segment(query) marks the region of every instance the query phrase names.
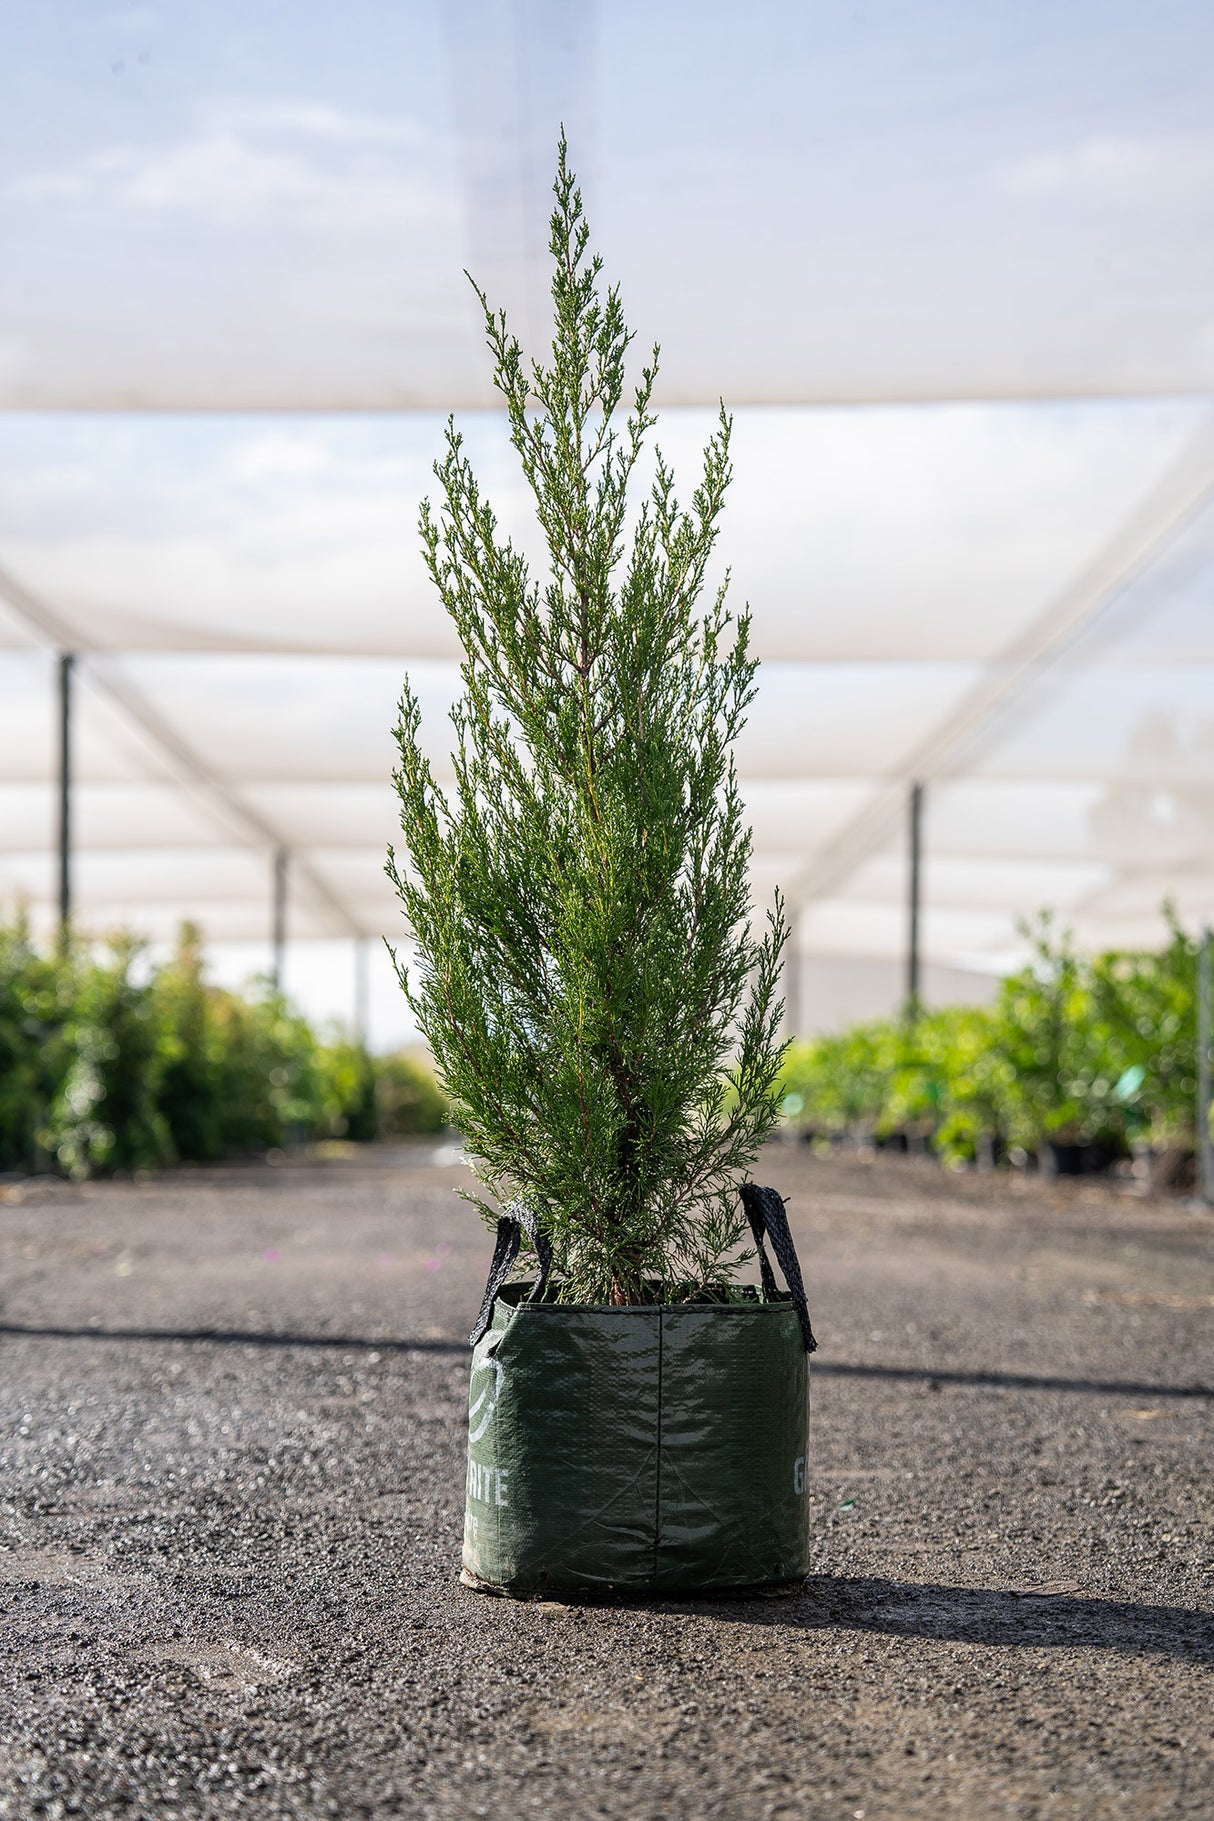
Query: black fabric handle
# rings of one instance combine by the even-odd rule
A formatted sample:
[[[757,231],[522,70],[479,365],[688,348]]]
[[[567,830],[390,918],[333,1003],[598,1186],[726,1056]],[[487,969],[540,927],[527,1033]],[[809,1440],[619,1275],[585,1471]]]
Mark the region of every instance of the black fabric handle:
[[[512,1203],[499,1217],[494,1252],[482,1304],[469,1339],[474,1347],[487,1331],[492,1321],[496,1300],[515,1263],[524,1232],[535,1251],[539,1264],[539,1276],[527,1300],[533,1302],[541,1299],[545,1291],[552,1263],[552,1248],[541,1227],[535,1209],[520,1199]]]
[[[818,1350],[810,1322],[804,1285],[783,1199],[776,1190],[744,1182],[740,1187],[740,1197],[756,1243],[764,1301],[776,1295],[778,1287],[765,1247],[765,1238],[769,1239],[785,1278],[798,1319],[807,1354]]]
[[[765,1301],[778,1295],[778,1286],[764,1243],[769,1239],[787,1283],[808,1354],[818,1349],[813,1335],[802,1276],[782,1197],[773,1189],[746,1182],[740,1186],[741,1198],[756,1244]],[[519,1199],[499,1216],[494,1252],[481,1307],[469,1339],[473,1347],[486,1334],[492,1321],[496,1300],[515,1263],[524,1232],[538,1256],[539,1274],[527,1300],[533,1303],[543,1298],[552,1264],[552,1249],[533,1207]]]

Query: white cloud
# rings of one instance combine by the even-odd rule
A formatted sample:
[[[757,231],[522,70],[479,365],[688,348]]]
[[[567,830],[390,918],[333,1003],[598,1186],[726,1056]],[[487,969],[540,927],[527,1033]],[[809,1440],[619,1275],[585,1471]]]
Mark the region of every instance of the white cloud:
[[[6,196],[13,202],[116,209],[135,214],[195,214],[229,226],[275,215],[317,229],[414,225],[451,212],[448,170],[413,123],[344,113],[324,104],[278,104],[209,110],[194,132],[172,143],[122,145],[91,151],[72,166],[18,176],[7,185]]]
[[[1068,197],[1135,204],[1146,202],[1156,206],[1173,201],[1208,201],[1214,179],[1214,135],[1187,135],[1152,139],[1107,136],[1090,138],[1078,144],[1029,157],[1004,168],[999,174],[999,186],[1010,194]]]

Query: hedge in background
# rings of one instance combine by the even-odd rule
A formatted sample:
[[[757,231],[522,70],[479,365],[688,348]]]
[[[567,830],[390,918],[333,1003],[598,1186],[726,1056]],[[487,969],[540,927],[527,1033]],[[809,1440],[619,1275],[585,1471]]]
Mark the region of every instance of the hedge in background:
[[[444,1128],[445,1102],[429,1073],[407,1057],[373,1058],[360,1043],[320,1038],[282,996],[242,997],[205,981],[198,932],[187,924],[171,960],[149,968],[142,945],[128,937],[116,938],[102,957],[78,943],[53,956],[38,953],[20,920],[0,927],[0,1170],[58,1169],[74,1177],[243,1155],[310,1139],[394,1137]]]
[[[1042,917],[1034,932],[1034,955],[1027,966],[1002,982],[993,1005],[924,1012],[916,1021],[872,1021],[838,1034],[792,1045],[786,1055],[782,1079],[785,1119],[825,1138],[846,1134],[880,1141],[897,1134],[951,1157],[967,1158],[1006,1146],[1036,1154],[1047,1144],[1102,1144],[1124,1154],[1137,1140],[1159,1148],[1191,1149],[1196,1141],[1196,943],[1169,914],[1170,941],[1159,953],[1112,952],[1086,960]]]

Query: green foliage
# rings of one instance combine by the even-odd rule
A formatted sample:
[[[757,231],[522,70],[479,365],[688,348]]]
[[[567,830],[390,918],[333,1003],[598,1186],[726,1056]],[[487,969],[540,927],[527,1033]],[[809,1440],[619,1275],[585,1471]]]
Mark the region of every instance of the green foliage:
[[[269,992],[261,1000],[243,1000],[229,993],[217,997],[215,1010],[225,1062],[225,1088],[231,1104],[224,1123],[225,1152],[239,1153],[296,1143],[309,1137],[336,1136],[325,1102],[325,1084],[316,1037],[306,1022],[282,996]]]
[[[219,989],[204,978],[198,931],[186,924],[174,956],[154,969],[138,943],[120,937],[100,956],[77,944],[53,955],[38,954],[23,919],[0,927],[0,1170],[55,1168],[73,1177],[147,1169],[178,1161],[202,1162],[255,1153],[309,1139],[397,1137],[442,1129],[446,1112],[436,1084],[422,1065],[406,1058],[372,1058],[363,1046],[344,1039],[320,1040],[288,1002],[270,993],[250,999]]]
[[[378,1135],[386,1139],[417,1133],[439,1133],[448,1123],[447,1101],[430,1071],[420,1063],[403,1054],[379,1059],[376,1065],[375,1093]]]
[[[915,1022],[876,1021],[789,1048],[780,1078],[785,1117],[823,1135],[849,1134],[878,1139],[896,1131],[922,1135],[945,1157],[970,1157],[993,1139],[1036,1152],[1049,1140],[1080,1142],[1097,1139],[1124,1147],[1134,1140],[1191,1148],[1195,1141],[1197,944],[1170,915],[1171,939],[1160,953],[1113,952],[1083,959],[1046,915],[1030,930],[1034,952],[1025,967],[1003,981],[992,1006],[924,1012]]]
[[[47,1108],[55,1096],[72,1059],[72,1046],[67,1034],[68,1018],[77,995],[78,971],[74,957],[48,958],[38,954],[32,943],[24,914],[11,925],[0,924],[0,1169],[33,1168],[43,1153],[39,1138]]]
[[[1002,982],[999,998],[998,1039],[1013,1073],[1005,1103],[1007,1134],[1012,1142],[1030,1147],[1046,1136],[1070,1142],[1091,1136],[1103,1085],[1097,1050],[1092,1041],[1092,1007],[1087,966],[1076,956],[1066,934],[1055,939],[1050,919],[1043,916],[1032,933],[1035,953],[1024,969]]]
[[[730,751],[755,690],[747,613],[732,622],[721,591],[699,607],[729,474],[729,422],[723,412],[687,511],[659,451],[646,498],[638,480],[657,356],[641,370],[630,410],[623,408],[628,333],[614,288],[604,298],[562,141],[551,236],[555,325],[551,365],[525,364],[520,346],[481,296],[497,387],[548,552],[548,576],[535,581],[522,554],[500,534],[452,424],[436,472],[444,502],[437,517],[425,503],[420,526],[429,570],[464,647],[463,695],[454,711],[456,784],[451,803],[437,786],[419,744],[419,708],[408,684],[401,703],[397,781],[410,867],[388,863],[418,946],[418,965],[402,981],[483,1182],[500,1201],[522,1192],[540,1207],[567,1296],[578,1301],[643,1302],[646,1282],[719,1279],[744,1230],[733,1187],[776,1117],[778,970],[785,930],[779,900],[760,939],[749,933],[749,844]]]
[[[168,1125],[158,1104],[165,1060],[151,984],[136,977],[141,946],[129,938],[116,938],[107,960],[82,967],[64,1030],[71,1060],[48,1109],[42,1141],[68,1176],[82,1177],[97,1173],[151,1167],[172,1160],[173,1147]]]
[[[1007,1137],[1008,1110],[1016,1085],[1014,1066],[1001,1042],[998,1011],[991,1007],[955,1007],[927,1014],[921,1021],[923,1033],[915,1032],[930,1056],[934,1091],[934,1147],[946,1160],[975,1157],[984,1145]]]
[[[161,1107],[171,1132],[177,1157],[209,1162],[244,1147],[230,1143],[230,1123],[235,1111],[228,1091],[230,1050],[218,1014],[223,998],[204,981],[199,934],[194,924],[182,926],[176,954],[157,976],[153,988],[162,1037]]]
[[[881,1129],[897,1042],[896,1028],[880,1022],[871,1022],[811,1041],[792,1043],[787,1050],[780,1075],[781,1104],[787,1118],[802,1119],[818,1133],[829,1136],[852,1132],[876,1133]]]
[[[1099,957],[1091,968],[1090,996],[1101,1035],[1104,1085],[1111,1113],[1131,1136],[1142,1134],[1154,1143],[1192,1146],[1196,1140],[1195,1104],[1197,1065],[1197,1009],[1196,1002],[1197,942],[1182,930],[1169,908],[1170,941],[1158,955],[1115,952]]]
[[[368,1142],[389,1134],[382,1128],[378,1106],[378,1078],[381,1067],[361,1043],[339,1039],[322,1047],[316,1054],[326,1116],[334,1134],[353,1142]],[[429,1129],[418,1123],[404,1129],[414,1132]]]

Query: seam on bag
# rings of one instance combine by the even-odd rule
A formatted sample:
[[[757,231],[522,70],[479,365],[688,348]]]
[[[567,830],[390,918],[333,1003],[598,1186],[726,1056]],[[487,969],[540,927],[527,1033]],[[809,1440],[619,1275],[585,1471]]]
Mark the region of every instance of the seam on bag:
[[[659,1309],[657,1326],[658,1334],[657,1419],[657,1433],[655,1482],[653,1580],[657,1581],[659,1574],[661,1543],[661,1495],[665,1429],[663,1387],[665,1310]]]

